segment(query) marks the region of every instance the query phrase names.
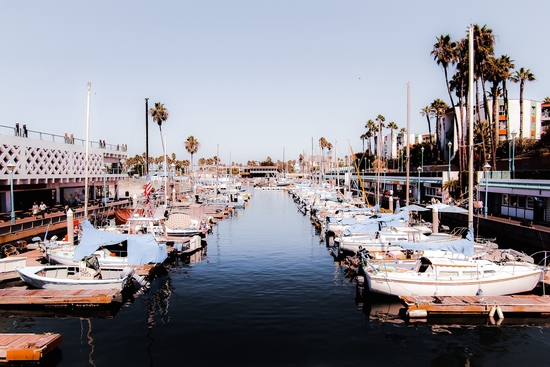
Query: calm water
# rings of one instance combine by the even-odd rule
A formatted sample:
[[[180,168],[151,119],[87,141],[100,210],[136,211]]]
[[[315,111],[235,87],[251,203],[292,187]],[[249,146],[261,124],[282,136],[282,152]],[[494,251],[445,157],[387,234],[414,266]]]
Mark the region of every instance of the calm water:
[[[407,323],[395,316],[399,306],[388,301],[369,303],[356,302],[356,285],[345,277],[345,268],[336,264],[308,219],[301,214],[288,194],[284,192],[254,190],[250,206],[218,224],[208,239],[208,247],[199,262],[189,263],[177,262],[166,276],[156,280],[149,291],[113,314],[86,314],[70,317],[45,317],[36,313],[22,313],[18,316],[3,316],[2,332],[53,332],[63,334],[60,356],[47,365],[68,366],[379,366],[515,366],[527,363],[542,366],[550,364],[550,329],[540,320],[506,320],[499,326],[492,326],[484,320],[474,320],[453,324],[454,320],[447,319],[413,324]]]

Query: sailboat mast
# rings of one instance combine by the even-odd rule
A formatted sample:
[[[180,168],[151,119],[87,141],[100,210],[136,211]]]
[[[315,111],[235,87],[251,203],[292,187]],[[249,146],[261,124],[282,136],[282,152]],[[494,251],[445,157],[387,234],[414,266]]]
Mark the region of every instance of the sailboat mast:
[[[469,33],[469,80],[468,103],[468,123],[469,145],[468,143],[469,151],[469,160],[468,165],[469,169],[468,182],[468,228],[473,228],[473,156],[473,109],[474,93],[473,89],[474,79],[474,63],[473,59],[474,51],[473,26],[470,24]]]
[[[409,206],[410,183],[409,175],[410,173],[410,145],[409,141],[410,137],[410,81],[407,84],[407,130],[405,139],[406,149],[406,205]]]
[[[84,217],[87,218],[88,216],[88,201],[89,194],[88,190],[89,184],[89,141],[90,119],[90,110],[91,88],[91,82],[87,82],[87,117],[86,138],[85,161],[85,194],[84,213]]]

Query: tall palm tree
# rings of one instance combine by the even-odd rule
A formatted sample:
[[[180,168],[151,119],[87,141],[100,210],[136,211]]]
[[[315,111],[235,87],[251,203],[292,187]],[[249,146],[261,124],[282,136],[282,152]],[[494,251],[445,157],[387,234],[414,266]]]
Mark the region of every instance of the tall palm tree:
[[[490,124],[490,129],[492,133],[490,134],[491,142],[491,150],[492,166],[496,168],[496,152],[499,139],[499,131],[500,129],[498,115],[498,99],[501,93],[500,84],[506,76],[502,64],[502,58],[495,58],[491,56],[487,60],[486,69],[487,80],[492,83],[490,89],[490,95],[492,98],[492,110]]]
[[[367,132],[368,141],[369,151],[369,155],[372,155],[372,147],[370,138],[372,137],[373,139],[375,136],[375,131],[377,131],[377,126],[375,122],[371,119],[369,119],[364,127],[368,129]]]
[[[191,156],[191,173],[193,188],[195,187],[194,183],[193,164],[193,156],[198,150],[200,146],[200,142],[199,141],[195,139],[195,137],[191,135],[187,139],[184,144],[185,148]]]
[[[492,32],[492,30],[485,25],[481,28],[477,23],[474,27],[474,70],[476,82],[477,98],[478,103],[477,104],[478,119],[481,119],[479,104],[479,82],[480,80],[483,92],[483,102],[486,118],[488,118],[488,110],[487,95],[485,89],[485,76],[486,64],[489,57],[494,55],[494,48],[495,36]]]
[[[430,144],[433,144],[432,138],[431,123],[431,117],[433,117],[433,111],[431,107],[432,106],[424,106],[426,107],[422,108],[420,114],[427,119],[429,135],[430,140]]]
[[[508,100],[508,96],[507,81],[511,79],[512,75],[512,71],[515,67],[514,62],[508,55],[502,55],[500,59],[500,65],[503,78],[502,81],[502,93],[504,101],[504,109],[506,125],[506,137],[509,138],[510,136],[509,115]]]
[[[448,75],[448,70],[449,66],[455,64],[457,59],[454,50],[456,47],[457,43],[451,40],[449,35],[442,35],[436,39],[437,41],[434,45],[432,50],[430,54],[434,56],[434,60],[436,61],[438,65],[441,65],[444,71],[446,85],[451,102],[451,103],[454,108],[454,103],[450,87]]]
[[[384,121],[385,123],[385,118],[383,115],[379,114],[376,118],[377,126],[375,132],[376,130],[376,137],[375,141],[377,148],[377,152],[378,160],[380,163],[382,154],[381,148],[382,146],[382,136],[383,128],[385,128]],[[380,164],[377,169],[380,170]]]
[[[390,145],[392,149],[391,153],[391,157],[392,159],[394,158],[393,145],[394,130],[398,130],[399,129],[398,125],[394,122],[392,120],[387,126],[390,130]]]
[[[535,77],[533,73],[531,73],[530,69],[525,69],[522,67],[514,73],[511,80],[515,83],[520,83],[520,97],[519,101],[520,105],[520,118],[519,137],[523,139],[523,102],[524,86],[526,81],[536,81]]]
[[[446,111],[449,107],[445,102],[438,98],[432,102],[431,107],[436,118],[436,134],[437,156],[438,162],[441,158],[441,148],[442,122],[442,118],[445,114]]]
[[[154,107],[149,110],[149,113],[154,121],[158,124],[161,137],[162,144],[163,150],[163,154],[166,154],[164,143],[164,140],[162,136],[162,124],[168,119],[169,115],[169,113],[162,103],[158,102],[156,102]]]

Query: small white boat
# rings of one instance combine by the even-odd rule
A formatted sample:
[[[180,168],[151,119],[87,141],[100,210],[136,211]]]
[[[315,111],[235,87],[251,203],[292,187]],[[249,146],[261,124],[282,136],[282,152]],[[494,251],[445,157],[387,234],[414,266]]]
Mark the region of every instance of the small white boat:
[[[26,283],[34,288],[51,289],[123,289],[129,277],[133,276],[136,271],[132,268],[101,268],[97,270],[86,266],[42,265],[44,266],[30,266],[17,269],[21,279]]]

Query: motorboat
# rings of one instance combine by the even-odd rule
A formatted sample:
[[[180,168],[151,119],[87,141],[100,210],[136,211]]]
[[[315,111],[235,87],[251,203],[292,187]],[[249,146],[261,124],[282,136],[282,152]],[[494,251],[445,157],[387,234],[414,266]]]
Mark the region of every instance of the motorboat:
[[[16,269],[21,279],[31,287],[43,289],[117,289],[122,290],[126,284],[131,279],[137,279],[141,285],[147,284],[142,278],[135,274],[135,269],[128,267],[99,267],[97,260],[92,257],[80,262],[78,266],[56,265],[46,265],[22,267]]]

